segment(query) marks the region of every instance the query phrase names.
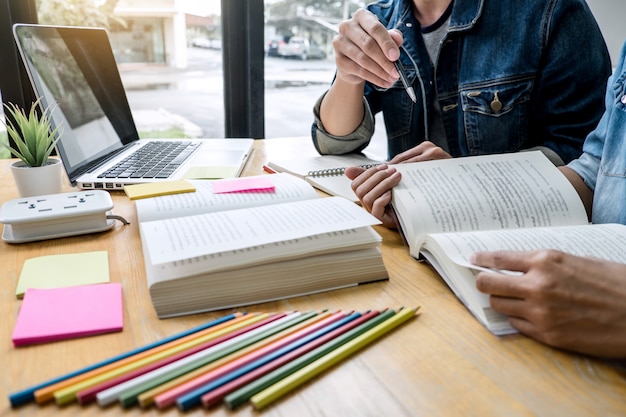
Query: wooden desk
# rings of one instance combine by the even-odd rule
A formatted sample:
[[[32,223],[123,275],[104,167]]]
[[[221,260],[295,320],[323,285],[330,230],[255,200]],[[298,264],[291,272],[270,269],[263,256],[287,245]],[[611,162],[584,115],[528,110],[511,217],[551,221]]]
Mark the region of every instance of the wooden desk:
[[[441,280],[429,267],[410,258],[397,233],[379,228],[384,240],[383,251],[390,281],[254,306],[247,311],[274,311],[324,309],[358,310],[421,306],[421,314],[417,318],[315,379],[260,413],[245,405],[233,413],[223,406],[213,409],[210,415],[325,416],[491,416],[606,416],[626,415],[626,367],[552,349],[519,335],[498,338],[486,331],[461,304]],[[0,325],[0,416],[48,415],[54,412],[63,415],[179,415],[175,407],[164,412],[134,408],[125,411],[118,405],[103,409],[95,405],[83,407],[76,404],[60,408],[53,404],[42,406],[31,404],[12,411],[8,401],[9,394],[179,332],[225,314],[218,312],[161,320],[155,316],[146,285],[134,205],[121,193],[114,194],[114,213],[125,217],[132,224],[125,226],[119,225],[105,233],[14,245],[0,242],[0,315],[3,319]],[[12,347],[11,334],[20,304],[13,293],[24,261],[32,257],[95,250],[108,250],[111,280],[123,284],[125,325],[123,332],[19,348]],[[307,140],[271,139],[257,142],[245,175],[259,174],[269,155],[275,159],[315,152]],[[7,160],[0,160],[0,204],[17,196]],[[197,408],[189,415],[206,415],[206,410]]]

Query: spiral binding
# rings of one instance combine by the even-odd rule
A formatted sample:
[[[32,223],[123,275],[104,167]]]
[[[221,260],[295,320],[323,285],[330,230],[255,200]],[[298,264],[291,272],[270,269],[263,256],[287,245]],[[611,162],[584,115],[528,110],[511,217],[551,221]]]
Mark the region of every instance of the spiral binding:
[[[337,168],[333,168],[325,169],[310,171],[306,175],[310,177],[334,176],[339,176],[345,174],[346,167],[339,167]],[[360,167],[366,169],[376,166],[380,165],[380,163],[372,163],[368,164],[357,165]]]

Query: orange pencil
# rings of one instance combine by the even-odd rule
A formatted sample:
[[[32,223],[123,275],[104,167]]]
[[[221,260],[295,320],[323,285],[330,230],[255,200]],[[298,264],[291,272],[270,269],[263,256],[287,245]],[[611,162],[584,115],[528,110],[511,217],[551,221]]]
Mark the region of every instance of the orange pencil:
[[[158,395],[153,399],[159,408],[165,408],[174,404],[178,397],[191,391],[196,388],[247,364],[267,354],[293,342],[346,316],[344,312],[339,311],[321,320],[317,320],[302,327],[296,331],[285,335],[269,343],[265,343],[264,346],[257,346],[251,351],[236,358],[233,358],[228,362],[208,372],[206,372],[188,381]]]
[[[173,341],[125,358],[92,370],[47,386],[35,391],[34,396],[37,403],[41,404],[49,401],[54,398],[54,392],[69,386],[78,382],[83,381],[92,377],[148,356],[165,350],[202,336],[219,330],[248,319],[257,315],[256,313],[244,315],[240,313],[236,313],[237,317],[231,320]]]
[[[263,346],[280,339],[318,321],[330,316],[330,312],[325,311],[294,325],[278,333],[233,353],[190,372],[142,393],[138,397],[139,404],[143,407],[147,407],[153,404],[156,396],[176,387],[186,382],[231,362],[238,358],[256,350]],[[307,315],[312,315],[316,313],[312,312]]]

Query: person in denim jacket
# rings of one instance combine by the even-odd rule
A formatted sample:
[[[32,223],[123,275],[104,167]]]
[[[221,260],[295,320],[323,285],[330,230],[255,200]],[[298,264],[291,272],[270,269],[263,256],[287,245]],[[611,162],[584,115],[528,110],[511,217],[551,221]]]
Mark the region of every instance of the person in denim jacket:
[[[351,19],[341,23],[333,44],[336,54],[337,71],[332,86],[317,102],[314,109],[315,119],[312,128],[313,143],[320,154],[339,154],[362,151],[368,144],[374,132],[374,115],[382,110],[388,137],[388,158],[396,162],[540,149],[558,166],[580,156],[583,139],[597,124],[602,113],[603,86],[611,71],[609,55],[603,38],[595,20],[584,0],[445,0],[428,2],[421,0],[381,0],[355,12]],[[399,59],[418,98],[414,104],[401,84],[393,62]]]
[[[546,250],[534,252],[498,252],[474,254],[472,261],[478,265],[499,269],[521,271],[525,275],[513,277],[495,273],[480,273],[477,277],[477,288],[490,295],[493,309],[510,316],[510,323],[522,332],[546,344],[582,353],[606,357],[626,358],[626,265],[570,255],[558,251]],[[597,127],[585,140],[582,156],[560,169],[574,185],[586,206],[588,214],[593,223],[626,223],[626,42],[618,66],[609,81],[606,92],[605,111]]]

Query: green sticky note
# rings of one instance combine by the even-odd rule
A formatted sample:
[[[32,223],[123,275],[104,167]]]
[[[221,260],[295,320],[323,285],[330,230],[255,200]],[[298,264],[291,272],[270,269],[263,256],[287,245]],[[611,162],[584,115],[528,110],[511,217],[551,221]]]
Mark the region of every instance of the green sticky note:
[[[18,282],[16,290],[16,296],[21,299],[28,288],[47,289],[91,284],[106,283],[110,282],[108,256],[107,250],[90,252],[44,256],[27,259],[24,263]]]

